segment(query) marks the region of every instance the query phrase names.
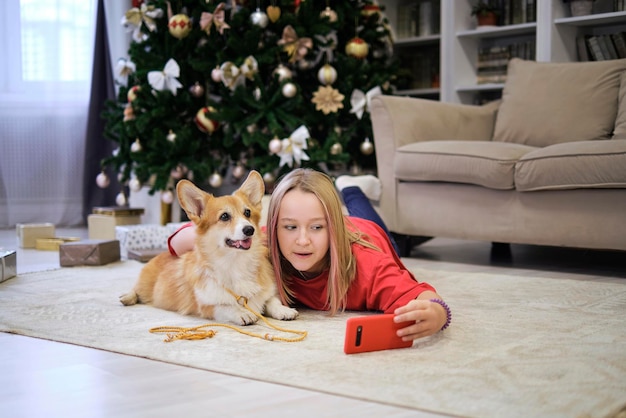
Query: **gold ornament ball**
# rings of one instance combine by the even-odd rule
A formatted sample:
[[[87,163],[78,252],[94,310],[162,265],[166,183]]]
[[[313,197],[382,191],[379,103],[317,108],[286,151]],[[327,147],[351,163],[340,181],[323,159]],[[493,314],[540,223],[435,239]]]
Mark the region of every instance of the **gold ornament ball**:
[[[368,54],[369,50],[369,46],[363,39],[358,37],[353,37],[347,44],[345,50],[346,54],[350,56],[354,57],[358,59],[364,59]]]
[[[361,14],[366,17],[369,17],[375,14],[381,13],[381,9],[379,5],[373,4],[368,4],[363,7],[361,11]]]
[[[198,82],[197,82],[189,88],[190,94],[195,97],[198,98],[202,97],[204,94],[204,87]]]
[[[169,19],[168,26],[169,31],[171,35],[178,39],[182,39],[189,35],[191,28],[191,22],[188,16],[184,14],[176,14]]]
[[[370,155],[373,153],[374,149],[373,143],[368,139],[365,140],[365,141],[360,144],[360,151],[365,155]]]
[[[287,98],[292,98],[296,95],[297,91],[297,88],[295,84],[291,83],[287,83],[283,85],[282,90],[282,94]]]
[[[219,127],[219,123],[217,121],[213,120],[208,117],[209,114],[215,112],[214,108],[210,106],[202,108],[198,111],[194,120],[197,126],[201,131],[206,133],[211,134]]]
[[[337,21],[338,17],[337,13],[328,6],[320,13],[320,17],[329,19],[329,22],[333,23]]]
[[[328,63],[321,67],[317,74],[319,80],[322,84],[327,85],[333,84],[337,78],[337,70]]]
[[[338,155],[342,153],[343,152],[343,148],[341,144],[337,142],[331,146],[330,151],[331,155]]]
[[[219,173],[215,172],[209,176],[209,185],[214,188],[218,188],[222,185],[223,181],[222,177]]]

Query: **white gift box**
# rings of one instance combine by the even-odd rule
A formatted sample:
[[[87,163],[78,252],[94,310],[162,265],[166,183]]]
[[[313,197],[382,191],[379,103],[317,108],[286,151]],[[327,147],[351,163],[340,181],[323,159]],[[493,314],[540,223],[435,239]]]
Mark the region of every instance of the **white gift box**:
[[[116,238],[120,243],[120,252],[122,258],[128,258],[128,250],[142,250],[163,249],[167,249],[167,240],[170,234],[168,227],[156,224],[141,224],[137,225],[116,226],[115,230],[116,234]]]

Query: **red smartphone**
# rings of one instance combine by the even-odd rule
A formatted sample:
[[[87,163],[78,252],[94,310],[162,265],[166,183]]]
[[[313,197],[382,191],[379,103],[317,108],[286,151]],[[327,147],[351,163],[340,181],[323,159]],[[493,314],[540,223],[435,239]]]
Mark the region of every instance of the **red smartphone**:
[[[350,354],[382,350],[411,347],[414,341],[404,341],[396,335],[396,331],[412,324],[412,321],[397,323],[393,322],[394,314],[381,314],[379,315],[372,315],[349,318],[346,323],[346,330],[344,346],[344,353]]]

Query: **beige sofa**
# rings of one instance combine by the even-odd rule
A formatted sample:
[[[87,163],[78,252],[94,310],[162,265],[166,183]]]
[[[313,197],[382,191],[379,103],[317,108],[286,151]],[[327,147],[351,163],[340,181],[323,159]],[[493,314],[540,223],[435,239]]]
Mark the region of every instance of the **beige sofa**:
[[[377,96],[370,106],[379,176],[383,187],[379,210],[390,230],[401,237],[445,237],[485,241],[626,251],[626,60],[579,63],[542,63],[512,59],[501,100],[482,106],[463,105],[396,96]],[[410,248],[408,244],[403,250],[405,256]]]

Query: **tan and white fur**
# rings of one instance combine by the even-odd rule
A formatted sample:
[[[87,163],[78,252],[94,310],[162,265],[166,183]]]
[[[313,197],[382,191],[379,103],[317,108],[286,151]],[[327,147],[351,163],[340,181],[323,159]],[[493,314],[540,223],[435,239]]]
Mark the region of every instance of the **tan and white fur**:
[[[281,320],[293,320],[299,315],[296,310],[283,305],[278,298],[274,274],[268,256],[268,250],[259,226],[261,215],[261,202],[264,192],[264,181],[257,171],[251,171],[244,183],[232,195],[216,197],[203,191],[187,180],[181,180],[176,187],[180,204],[196,227],[196,238],[194,249],[178,257],[165,252],[152,259],[142,270],[134,289],[119,298],[124,305],[144,303],[186,315],[193,315],[222,322],[244,325],[255,323],[258,317],[239,303],[230,291],[247,299],[248,306],[257,312]]]

